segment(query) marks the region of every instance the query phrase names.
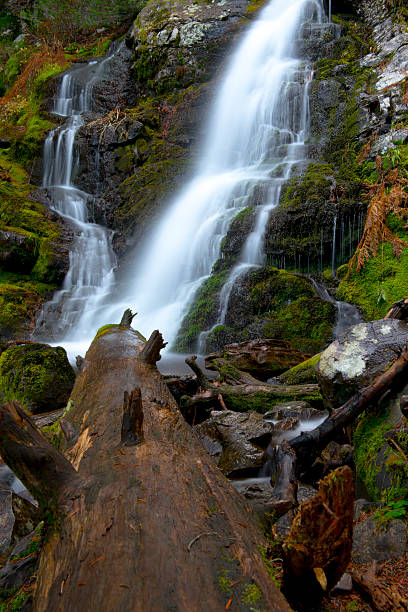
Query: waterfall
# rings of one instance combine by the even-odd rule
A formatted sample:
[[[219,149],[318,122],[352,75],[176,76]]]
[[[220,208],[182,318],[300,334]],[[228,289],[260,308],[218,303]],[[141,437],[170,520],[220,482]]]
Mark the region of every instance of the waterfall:
[[[124,284],[127,289],[107,311],[106,322],[118,320],[125,307],[131,306],[138,312],[137,326],[145,336],[158,326],[171,345],[200,285],[210,274],[215,261],[219,258],[221,243],[233,218],[251,203],[254,188],[261,183],[267,186],[267,198],[258,208],[255,229],[246,241],[238,265],[232,272],[223,293],[227,304],[228,291],[241,271],[263,263],[263,234],[269,211],[278,204],[281,186],[305,156],[305,127],[307,119],[307,87],[312,75],[307,63],[295,58],[295,40],[303,22],[323,20],[322,2],[318,0],[273,0],[263,10],[234,53],[213,106],[210,123],[195,176],[169,207],[130,271]]]
[[[304,22],[324,22],[323,0],[271,0],[250,28],[233,54],[212,107],[207,132],[194,176],[172,203],[140,249],[140,255],[121,275],[121,288],[114,284],[115,259],[110,245],[111,231],[88,222],[86,202],[90,196],[74,186],[76,160],[75,137],[83,122],[82,114],[92,107],[92,88],[113,56],[73,68],[62,78],[53,112],[67,118],[65,124],[50,133],[45,143],[43,184],[51,196],[54,208],[75,227],[75,236],[68,273],[62,288],[44,308],[35,335],[64,345],[72,356],[83,351],[101,325],[119,320],[124,310],[130,307],[138,312],[137,327],[146,336],[159,327],[170,347],[200,286],[210,275],[213,265],[220,256],[222,241],[234,217],[249,205],[256,205],[255,227],[246,240],[237,264],[231,272],[222,292],[219,320],[225,319],[230,291],[240,275],[250,268],[264,264],[263,247],[265,226],[271,209],[279,203],[281,187],[296,167],[301,168],[307,158],[306,131],[308,115],[308,86],[313,76],[309,63],[296,58],[296,41]],[[264,186],[265,195],[259,204],[255,192],[259,185]]]
[[[89,198],[88,194],[76,188],[72,179],[76,167],[75,140],[78,131],[83,124],[82,114],[92,109],[92,89],[102,74],[105,66],[115,55],[112,54],[101,60],[94,60],[84,65],[77,66],[63,76],[54,103],[53,113],[66,118],[65,123],[49,133],[44,145],[43,164],[43,179],[42,184],[51,198],[52,208],[60,214],[74,231],[74,239],[70,254],[69,269],[61,290],[56,292],[52,300],[45,305],[36,326],[35,337],[64,344],[77,340],[88,339],[93,324],[104,301],[112,292],[114,277],[115,258],[111,246],[111,232],[104,227],[88,222],[87,202]]]

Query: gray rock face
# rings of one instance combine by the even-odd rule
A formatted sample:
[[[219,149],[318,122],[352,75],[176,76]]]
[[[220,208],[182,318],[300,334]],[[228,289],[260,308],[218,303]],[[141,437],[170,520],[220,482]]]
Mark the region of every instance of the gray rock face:
[[[325,401],[332,407],[338,407],[346,401],[357,391],[370,384],[391,362],[401,351],[408,341],[408,325],[401,321],[388,319],[359,324],[349,329],[327,348],[323,353],[316,369],[318,379],[321,385]]]
[[[0,490],[0,557],[4,557],[10,546],[15,519],[12,507],[12,492],[7,490]]]
[[[357,563],[366,564],[376,561],[381,562],[393,559],[398,559],[404,556],[407,546],[407,538],[405,522],[400,520],[394,520],[388,523],[382,531],[378,527],[377,520],[371,517],[355,525],[354,531],[352,553],[352,560]]]
[[[264,462],[265,450],[270,440],[274,426],[264,420],[262,415],[255,413],[239,413],[227,410],[228,411],[213,411],[209,419],[198,425],[194,429],[204,447],[208,451],[224,474],[231,477],[244,473],[256,473],[262,466]]]

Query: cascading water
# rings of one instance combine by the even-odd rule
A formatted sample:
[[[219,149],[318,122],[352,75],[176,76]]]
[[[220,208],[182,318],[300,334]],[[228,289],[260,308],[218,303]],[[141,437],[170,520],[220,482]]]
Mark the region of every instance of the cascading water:
[[[45,142],[43,162],[43,185],[47,190],[52,202],[52,206],[74,229],[75,236],[70,254],[70,265],[62,289],[55,294],[53,300],[45,305],[36,327],[35,336],[52,340],[66,345],[68,341],[83,340],[87,338],[103,301],[112,291],[114,276],[115,257],[110,245],[111,232],[105,228],[88,222],[87,201],[90,195],[74,187],[72,180],[75,168],[75,138],[78,131],[83,124],[82,114],[92,109],[92,88],[100,77],[105,65],[114,57],[113,53],[105,59],[78,66],[72,71],[64,75],[54,102],[54,114],[67,118],[65,124],[50,132]]]
[[[213,109],[212,121],[196,175],[169,209],[139,258],[127,281],[127,291],[120,296],[120,300],[106,311],[105,321],[118,319],[125,308],[131,305],[138,311],[137,326],[145,335],[158,326],[171,345],[199,286],[210,275],[212,267],[219,256],[221,243],[233,218],[250,203],[254,188],[261,183],[266,185],[268,196],[258,212],[255,228],[246,241],[239,264],[232,272],[224,290],[225,304],[228,299],[228,287],[243,270],[262,263],[263,232],[269,210],[278,203],[280,189],[293,167],[303,159],[307,105],[307,84],[311,78],[311,70],[305,63],[293,58],[295,39],[302,23],[309,20],[321,22],[323,18],[322,2],[318,0],[272,0],[249,31],[233,57]]]

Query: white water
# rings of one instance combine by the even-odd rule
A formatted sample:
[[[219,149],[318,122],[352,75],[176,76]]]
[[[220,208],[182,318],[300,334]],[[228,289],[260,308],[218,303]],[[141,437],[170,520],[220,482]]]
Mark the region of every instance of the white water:
[[[129,307],[137,311],[136,327],[146,336],[159,327],[170,347],[199,287],[210,274],[215,261],[219,258],[221,243],[233,218],[247,206],[253,204],[254,191],[261,183],[267,195],[257,209],[255,228],[246,241],[240,258],[223,290],[220,319],[224,319],[230,291],[239,275],[251,266],[262,265],[264,228],[270,211],[278,202],[281,186],[304,157],[307,116],[307,86],[312,76],[310,68],[295,57],[295,40],[304,21],[323,22],[322,0],[273,0],[263,10],[234,53],[213,106],[206,139],[195,176],[170,206],[153,234],[147,237],[145,245],[123,284],[125,290],[119,292],[114,284],[114,258],[110,245],[110,234],[105,228],[87,222],[86,202],[88,195],[75,188],[72,177],[75,173],[75,137],[82,123],[82,114],[91,107],[92,87],[110,58],[79,68],[85,73],[77,80],[75,71],[65,76],[61,85],[54,111],[67,118],[65,125],[50,133],[44,149],[44,184],[52,195],[54,208],[76,225],[76,237],[70,259],[70,268],[62,289],[45,308],[38,330],[65,346],[70,354],[83,353],[99,326],[119,320],[124,310]],[[48,317],[52,323],[52,331],[47,329]]]
[[[89,62],[64,75],[54,102],[54,114],[68,118],[63,125],[50,132],[45,142],[43,160],[43,185],[47,190],[52,202],[52,208],[65,218],[75,235],[70,254],[69,269],[61,290],[55,293],[52,301],[46,304],[37,325],[35,335],[48,338],[55,342],[66,344],[67,340],[72,341],[78,340],[88,342],[104,300],[111,294],[113,287],[115,259],[110,243],[111,239],[111,232],[101,226],[88,222],[87,201],[90,195],[74,187],[73,178],[76,164],[75,139],[78,131],[83,124],[82,114],[91,110],[93,85],[98,81],[105,66],[114,56],[113,54],[102,60]]]
[[[323,21],[322,6],[320,0],[272,0],[253,25],[234,54],[211,113],[212,119],[196,175],[169,208],[129,274],[126,293],[106,311],[105,321],[118,320],[125,308],[130,306],[138,312],[137,327],[146,335],[158,326],[171,346],[199,286],[210,275],[212,267],[220,255],[221,243],[233,218],[250,203],[254,188],[261,183],[266,184],[268,196],[258,210],[256,227],[246,241],[238,267],[233,271],[224,291],[226,308],[229,290],[240,271],[262,263],[263,235],[269,210],[278,203],[281,185],[288,177],[292,168],[303,158],[307,105],[307,85],[311,77],[310,67],[294,58],[294,43],[302,22],[309,20]]]

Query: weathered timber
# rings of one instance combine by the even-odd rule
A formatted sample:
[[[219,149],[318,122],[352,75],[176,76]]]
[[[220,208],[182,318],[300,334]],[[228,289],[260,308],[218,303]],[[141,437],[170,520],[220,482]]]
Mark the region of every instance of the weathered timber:
[[[405,299],[400,300],[392,305],[390,309],[384,318],[387,319],[396,319],[406,321],[408,320],[408,298],[403,298]]]
[[[231,365],[229,361],[220,357],[211,359],[211,363],[206,361],[209,365],[208,369],[218,371],[220,375],[220,380],[228,384],[237,385],[245,384],[260,385],[263,383],[245,371],[242,371]]]
[[[119,325],[123,327],[126,327],[130,329],[133,318],[138,314],[136,313],[132,313],[131,309],[126,309],[123,314]]]
[[[42,435],[33,420],[17,401],[13,401],[0,404],[0,453],[3,460],[25,485],[30,492],[37,500],[43,509],[55,515],[55,502],[60,495],[69,496],[68,491],[77,485],[78,481],[77,474],[70,462]]]
[[[377,565],[375,560],[370,567],[365,571],[360,572],[353,570],[351,574],[355,586],[367,596],[368,595],[375,610],[379,612],[406,612],[408,609],[408,600],[402,596],[398,591],[389,587],[386,582],[377,576]]]
[[[281,516],[293,508],[297,505],[297,494],[298,484],[296,476],[296,454],[287,441],[283,440],[278,449],[277,454],[277,470],[276,479],[271,498],[271,501],[267,503],[269,510],[274,512],[276,516]]]
[[[295,609],[301,611],[314,610],[318,609],[320,601],[338,582],[349,562],[352,544],[353,511],[354,491],[352,470],[347,466],[334,471],[321,481],[317,495],[301,505],[298,513],[295,517],[289,533],[283,545],[284,557],[284,572],[282,590]]]
[[[144,360],[148,363],[154,365],[161,359],[160,352],[167,344],[163,340],[162,334],[157,330],[152,332],[150,337],[144,345],[140,353],[140,358]]]
[[[143,407],[140,388],[136,387],[130,395],[126,390],[124,394],[123,417],[122,422],[121,437],[122,443],[128,446],[134,445],[143,442]]]
[[[210,389],[210,385],[209,381],[199,366],[197,362],[197,355],[193,355],[190,357],[185,359],[185,363],[189,366],[196,376],[200,386],[204,390]]]
[[[291,447],[295,450],[298,461],[298,469],[304,470],[313,463],[314,459],[334,436],[336,432],[350,424],[368,406],[381,398],[384,393],[391,388],[395,389],[404,382],[408,369],[408,352],[405,348],[399,357],[388,370],[379,376],[373,383],[354,395],[350,400],[337,409],[317,428],[309,432],[303,433],[290,441]]]
[[[62,448],[70,463],[55,449],[41,445],[45,463],[56,455],[65,469],[64,478],[76,480],[76,489],[66,494],[53,479],[41,495],[53,494],[58,518],[50,530],[41,554],[34,604],[35,612],[85,610],[139,612],[191,611],[224,610],[231,598],[235,610],[248,611],[253,608],[284,612],[290,609],[284,598],[271,581],[257,547],[264,544],[263,536],[248,505],[216,467],[183,418],[156,366],[142,356],[145,345],[133,330],[117,326],[95,339],[87,353],[84,365],[77,378],[71,398],[71,408],[64,417],[79,433],[77,438],[62,442]],[[122,445],[123,391],[130,391],[139,387],[143,409],[143,442],[130,446]],[[9,449],[7,457],[16,473],[27,485],[39,479],[43,483],[42,466],[26,467],[24,459],[10,461],[19,452],[20,423],[15,419],[15,444],[1,429],[0,452]],[[32,436],[34,446],[39,441]]]
[[[313,394],[319,391],[319,386],[314,384],[289,386],[273,385],[263,383],[258,385],[210,385],[209,383],[207,388],[204,392],[195,394],[190,398],[185,398],[183,401],[185,407],[198,406],[202,404],[207,406],[214,405],[214,410],[218,403],[218,394],[222,394],[224,401],[228,409],[228,399],[234,400],[235,399],[245,401],[245,397],[249,401],[254,394],[261,392],[266,405],[269,400],[279,399],[281,404],[286,395],[290,401],[296,400],[297,397],[301,399],[307,394]]]

